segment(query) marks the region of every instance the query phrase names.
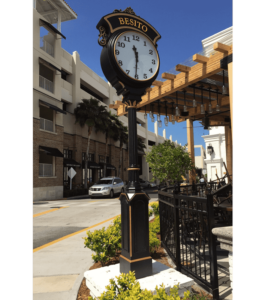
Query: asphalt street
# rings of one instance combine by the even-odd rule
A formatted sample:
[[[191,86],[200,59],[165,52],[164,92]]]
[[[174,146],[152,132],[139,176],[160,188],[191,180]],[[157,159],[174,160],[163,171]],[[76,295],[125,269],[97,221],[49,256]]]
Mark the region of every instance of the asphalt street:
[[[33,249],[40,247],[58,239],[74,233],[114,217],[121,213],[119,198],[105,199],[76,199],[52,201],[40,201],[33,203]],[[150,193],[150,202],[157,200],[157,193]]]

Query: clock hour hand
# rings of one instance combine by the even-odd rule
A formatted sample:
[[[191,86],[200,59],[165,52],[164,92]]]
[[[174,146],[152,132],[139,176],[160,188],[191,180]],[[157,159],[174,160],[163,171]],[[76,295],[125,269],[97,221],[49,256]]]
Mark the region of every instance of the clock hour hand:
[[[136,62],[135,71],[135,77],[137,74],[137,70],[138,56],[137,47],[136,49],[135,45],[133,45],[133,48],[132,48],[135,53]]]

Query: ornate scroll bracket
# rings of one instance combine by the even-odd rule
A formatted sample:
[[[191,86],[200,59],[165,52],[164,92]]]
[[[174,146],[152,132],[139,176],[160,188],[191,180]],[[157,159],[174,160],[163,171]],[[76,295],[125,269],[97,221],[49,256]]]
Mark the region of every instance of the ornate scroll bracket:
[[[137,108],[137,102],[135,101],[133,101],[133,104],[131,100],[127,100],[127,101],[128,102],[124,103],[127,108],[132,108],[130,107],[134,108]]]
[[[100,26],[99,29],[100,33],[99,35],[98,42],[100,46],[105,46],[107,42],[106,38],[107,34],[106,33],[106,29],[102,26]]]

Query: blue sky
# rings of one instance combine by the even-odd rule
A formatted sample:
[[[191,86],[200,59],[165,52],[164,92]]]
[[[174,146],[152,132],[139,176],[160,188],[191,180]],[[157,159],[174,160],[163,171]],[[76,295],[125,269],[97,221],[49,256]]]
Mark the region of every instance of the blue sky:
[[[118,0],[87,1],[65,0],[78,15],[78,19],[62,23],[62,33],[66,36],[66,40],[62,39],[62,47],[71,54],[76,50],[80,55],[81,60],[100,76],[104,77],[100,64],[100,55],[102,48],[97,42],[99,31],[95,28],[101,17],[111,12],[115,9],[124,9],[130,6],[136,14],[145,19],[156,28],[162,37],[158,42],[158,49],[160,57],[160,72],[158,76],[190,57],[202,49],[201,40],[202,40],[220,31],[232,26],[232,0],[213,1],[205,0],[200,1],[194,0],[190,1],[168,0],[161,1],[153,0],[136,1]],[[183,145],[187,143],[186,122],[173,125],[171,123],[166,127],[159,128],[159,134],[162,135],[163,128],[166,128],[167,138],[171,135],[176,140]],[[201,144],[205,146],[204,140],[200,137],[209,133],[198,122],[194,122],[194,141],[195,145]],[[149,117],[148,128],[150,131],[154,131],[154,126]]]

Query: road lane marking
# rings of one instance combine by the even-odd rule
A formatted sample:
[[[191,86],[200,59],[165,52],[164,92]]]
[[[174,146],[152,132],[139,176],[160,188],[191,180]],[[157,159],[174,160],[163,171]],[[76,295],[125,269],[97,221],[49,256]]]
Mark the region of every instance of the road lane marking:
[[[86,228],[81,230],[65,236],[63,237],[46,244],[34,249],[33,248],[33,253],[37,252],[38,251],[54,244],[61,241],[73,236],[82,232],[87,231],[104,223],[114,219],[117,217],[121,216],[120,215],[116,215],[116,216],[101,222]]]
[[[51,212],[59,210],[65,208],[69,207],[67,206],[63,206],[65,207],[56,208],[46,211],[39,213],[33,215],[33,218],[46,214]]]

